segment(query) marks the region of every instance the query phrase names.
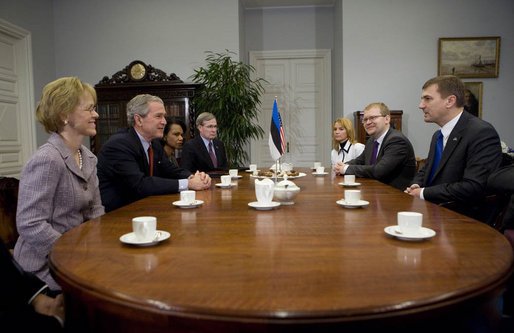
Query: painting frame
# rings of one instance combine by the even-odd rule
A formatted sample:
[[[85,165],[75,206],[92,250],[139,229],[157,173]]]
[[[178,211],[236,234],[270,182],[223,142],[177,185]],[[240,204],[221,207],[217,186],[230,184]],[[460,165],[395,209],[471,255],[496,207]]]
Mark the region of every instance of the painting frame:
[[[497,36],[495,37],[476,37],[454,38],[439,38],[438,55],[438,75],[446,75],[451,74],[463,78],[491,78],[498,77],[499,73],[499,62],[500,44],[501,38]]]
[[[465,95],[465,107],[464,105],[465,110],[481,119],[482,117],[482,102],[483,82],[463,82],[466,90]]]

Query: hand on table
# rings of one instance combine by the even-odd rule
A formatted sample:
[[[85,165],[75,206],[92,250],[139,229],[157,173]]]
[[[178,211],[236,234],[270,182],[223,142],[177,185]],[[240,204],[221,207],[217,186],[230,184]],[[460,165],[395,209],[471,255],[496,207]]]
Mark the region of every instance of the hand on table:
[[[195,174],[190,176],[188,180],[188,188],[191,190],[204,190],[210,188],[211,184],[211,177],[207,174],[203,172],[196,171],[196,173]]]

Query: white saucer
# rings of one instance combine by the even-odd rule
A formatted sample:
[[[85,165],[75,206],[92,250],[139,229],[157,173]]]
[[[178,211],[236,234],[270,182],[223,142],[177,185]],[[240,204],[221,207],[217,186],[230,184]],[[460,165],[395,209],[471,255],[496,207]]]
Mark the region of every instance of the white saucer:
[[[428,228],[422,227],[419,233],[413,234],[401,234],[397,225],[393,225],[385,228],[384,229],[385,232],[390,235],[402,240],[409,241],[417,241],[430,238],[435,236],[436,232],[433,230]]]
[[[251,170],[247,169],[247,170],[244,171],[248,173],[253,173],[253,170]],[[254,170],[257,171],[261,171],[259,170]]]
[[[315,172],[312,172],[312,175],[317,176],[321,176],[328,175],[328,172],[319,173]]]
[[[356,187],[361,185],[361,183],[353,182],[355,183],[349,183],[342,182],[338,183],[339,185],[347,187]]]
[[[229,188],[233,186],[235,186],[238,184],[236,183],[225,184],[219,183],[214,184],[218,187],[225,188]]]
[[[368,201],[360,200],[356,203],[348,203],[344,200],[343,199],[341,200],[336,201],[336,203],[346,208],[355,208],[364,207],[369,205],[369,203]]]
[[[182,201],[176,201],[172,204],[178,207],[187,209],[188,208],[195,208],[203,204],[203,201],[201,200],[196,200],[192,203],[186,203]]]
[[[248,207],[249,206],[256,209],[257,210],[270,210],[279,206],[280,206],[280,202],[277,202],[273,201],[269,204],[261,204],[257,202],[252,202],[248,203]]]
[[[231,177],[231,179],[239,179],[243,177],[240,175],[236,175],[238,176]]]
[[[147,241],[141,241],[137,240],[135,235],[133,232],[125,234],[120,237],[120,241],[125,244],[140,246],[149,246],[157,244],[169,238],[170,237],[170,233],[165,231],[157,230],[156,233],[158,233],[158,238],[149,242]]]

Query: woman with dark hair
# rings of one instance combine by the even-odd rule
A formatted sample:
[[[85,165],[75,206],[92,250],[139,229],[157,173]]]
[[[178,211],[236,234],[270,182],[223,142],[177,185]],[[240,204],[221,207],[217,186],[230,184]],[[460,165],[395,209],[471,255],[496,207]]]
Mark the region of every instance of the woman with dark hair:
[[[169,159],[171,163],[178,167],[178,162],[176,158],[176,150],[182,148],[183,143],[184,139],[183,137],[186,130],[186,126],[181,120],[174,118],[170,117],[166,117],[166,124],[164,130],[163,137],[161,140],[164,150]]]

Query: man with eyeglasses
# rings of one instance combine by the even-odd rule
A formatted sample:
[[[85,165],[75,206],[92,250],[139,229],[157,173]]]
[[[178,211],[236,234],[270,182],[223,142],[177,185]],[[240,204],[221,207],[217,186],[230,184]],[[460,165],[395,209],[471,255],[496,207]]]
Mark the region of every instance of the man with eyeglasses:
[[[107,142],[103,144],[98,156],[98,174],[101,198],[106,212],[110,211],[151,195],[158,195],[176,193],[183,190],[204,190],[210,188],[211,178],[204,173],[192,173],[185,169],[177,167],[171,163],[158,140],[162,138],[166,122],[165,117],[166,113],[163,101],[159,97],[146,94],[142,94],[134,97],[127,105],[127,117],[130,127],[122,130],[109,138]]]
[[[366,143],[364,151],[356,158],[346,163],[338,162],[334,167],[335,174],[349,174],[357,177],[372,178],[402,190],[409,184],[415,174],[416,164],[413,147],[408,139],[399,131],[390,127],[390,112],[387,106],[383,103],[371,103],[364,109],[363,126],[367,133],[370,137]]]
[[[185,143],[182,150],[181,166],[193,172],[199,171],[204,172],[208,172],[228,169],[228,163],[224,143],[216,138],[217,132],[217,124],[215,116],[211,113],[207,112],[203,112],[196,118],[196,125],[200,134],[193,139]]]

